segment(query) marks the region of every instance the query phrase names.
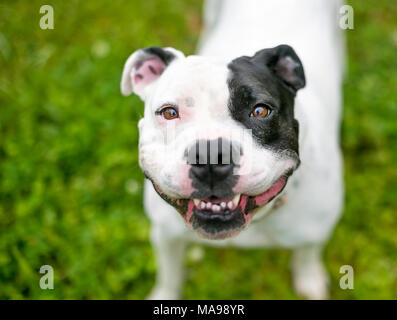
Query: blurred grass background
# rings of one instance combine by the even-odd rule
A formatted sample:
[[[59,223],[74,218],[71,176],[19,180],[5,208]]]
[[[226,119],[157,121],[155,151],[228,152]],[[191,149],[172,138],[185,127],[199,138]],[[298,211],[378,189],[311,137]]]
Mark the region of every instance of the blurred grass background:
[[[123,63],[130,53],[138,48],[152,45],[176,47],[188,54],[194,53],[201,26],[201,0],[89,1],[4,1],[0,2],[0,299],[140,299],[146,296],[154,283],[155,267],[149,238],[149,223],[142,210],[142,188],[143,176],[137,164],[137,122],[143,113],[143,105],[137,97],[125,98],[120,95],[119,84]],[[342,142],[345,157],[346,205],[344,214],[325,252],[325,259],[332,281],[331,296],[335,299],[397,299],[397,99],[397,6],[390,0],[349,1],[355,11],[355,29],[347,32],[349,57],[345,91],[345,100]],[[250,250],[212,249],[193,245],[188,252],[185,298],[234,299],[294,299],[288,265],[290,252],[282,250]],[[355,272],[355,290],[340,290],[339,285],[339,267],[346,264],[353,265]],[[39,29],[39,7],[44,4],[53,5],[55,13],[55,30]],[[45,264],[53,266],[55,273],[55,290],[39,289],[39,267]]]

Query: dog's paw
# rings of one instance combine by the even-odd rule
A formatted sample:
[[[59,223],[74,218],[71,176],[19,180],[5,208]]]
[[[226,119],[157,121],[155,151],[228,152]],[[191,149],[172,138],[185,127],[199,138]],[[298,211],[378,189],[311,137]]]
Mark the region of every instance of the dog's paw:
[[[330,281],[326,272],[323,268],[319,268],[316,270],[312,270],[312,272],[307,272],[295,273],[293,277],[295,291],[300,297],[311,300],[324,300],[329,298],[329,290],[328,286]]]
[[[151,292],[146,299],[149,300],[176,300],[180,299],[180,297],[178,293],[173,291],[166,288],[155,288],[157,287],[153,288]]]

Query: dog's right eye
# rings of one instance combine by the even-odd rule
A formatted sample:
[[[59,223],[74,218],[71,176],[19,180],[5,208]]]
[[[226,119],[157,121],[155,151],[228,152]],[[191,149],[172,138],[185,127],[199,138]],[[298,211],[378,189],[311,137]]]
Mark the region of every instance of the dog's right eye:
[[[160,111],[159,112],[160,115],[167,120],[172,120],[178,118],[179,118],[179,114],[177,109],[173,107],[168,107],[164,108]]]

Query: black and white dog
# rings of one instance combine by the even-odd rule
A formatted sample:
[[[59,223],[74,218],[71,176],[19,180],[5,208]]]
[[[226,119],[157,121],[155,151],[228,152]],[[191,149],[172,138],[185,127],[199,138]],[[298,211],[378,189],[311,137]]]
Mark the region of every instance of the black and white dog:
[[[322,264],[321,251],[341,213],[343,200],[343,186],[341,152],[338,142],[341,107],[341,90],[343,55],[343,43],[337,23],[338,0],[214,0],[206,2],[205,27],[199,55],[186,57],[183,53],[172,48],[151,47],[136,51],[127,59],[122,76],[121,91],[125,96],[135,92],[145,103],[144,117],[139,121],[140,139],[139,145],[140,165],[148,179],[145,185],[145,208],[152,222],[152,242],[156,252],[158,271],[156,286],[149,297],[155,299],[174,299],[179,297],[183,281],[183,255],[187,242],[201,242],[216,246],[259,247],[282,247],[293,249],[292,270],[295,289],[303,297],[317,299],[327,298],[327,274]]]

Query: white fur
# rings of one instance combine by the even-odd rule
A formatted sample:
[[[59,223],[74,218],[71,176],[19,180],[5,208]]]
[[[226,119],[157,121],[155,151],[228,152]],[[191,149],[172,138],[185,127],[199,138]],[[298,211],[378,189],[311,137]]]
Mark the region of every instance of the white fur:
[[[321,248],[328,239],[341,213],[343,201],[342,159],[339,144],[339,128],[341,109],[341,89],[343,58],[343,41],[337,23],[338,1],[326,0],[217,0],[207,1],[204,32],[199,54],[205,56],[216,56],[225,62],[242,55],[251,55],[259,50],[285,43],[293,47],[303,63],[308,85],[298,93],[295,105],[295,115],[300,125],[300,151],[301,165],[290,179],[283,193],[286,197],[286,203],[264,218],[269,207],[256,214],[251,226],[234,238],[222,240],[205,240],[187,228],[178,213],[158,196],[149,182],[145,184],[145,208],[152,222],[151,240],[155,249],[158,266],[157,283],[149,298],[157,299],[161,298],[172,299],[179,297],[183,281],[183,251],[187,242],[200,242],[215,246],[258,247],[281,247],[294,249],[294,257],[292,265],[295,290],[305,298],[321,299],[327,297],[327,276],[321,261]],[[195,58],[181,59],[171,64],[165,71],[161,81],[151,88],[151,94],[145,96],[145,117],[140,123],[141,140],[140,145],[142,167],[152,171],[164,191],[176,197],[183,197],[183,193],[178,186],[181,177],[174,177],[174,184],[164,178],[174,173],[176,164],[169,164],[168,168],[162,168],[159,159],[152,156],[166,145],[160,138],[163,128],[155,123],[153,109],[165,102],[182,96],[180,91],[189,92],[188,84],[185,80],[192,68],[197,68],[194,78],[189,78],[189,83],[197,85],[205,81],[220,85],[227,84],[211,77],[224,77],[227,71],[215,60],[210,60],[210,69],[220,69],[208,77],[208,69],[199,64],[195,65]],[[211,99],[219,99],[212,106],[220,105],[226,101],[227,90],[221,88],[214,94],[197,94],[197,86],[188,97],[197,97],[195,103],[200,104],[203,114],[199,121],[211,128],[237,128],[236,124],[223,124],[227,120],[222,114],[222,108],[214,111],[220,115],[218,120],[203,107]],[[265,152],[254,156],[267,157],[273,166],[276,162],[276,155]],[[258,188],[264,191],[271,181],[267,181]],[[177,152],[183,152],[182,147],[176,147]],[[130,92],[131,88],[127,86],[124,93]],[[256,184],[252,175],[252,186]]]

